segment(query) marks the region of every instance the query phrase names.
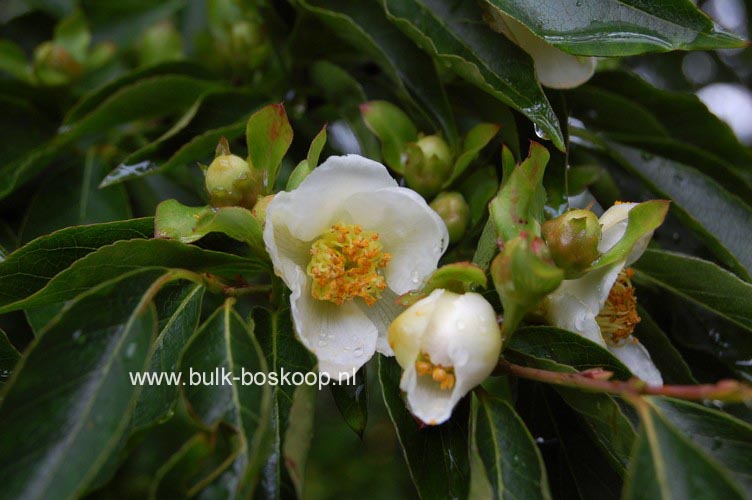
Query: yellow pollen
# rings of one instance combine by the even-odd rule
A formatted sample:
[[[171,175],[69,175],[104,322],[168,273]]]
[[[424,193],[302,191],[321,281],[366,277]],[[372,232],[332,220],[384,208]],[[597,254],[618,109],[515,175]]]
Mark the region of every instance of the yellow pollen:
[[[454,387],[456,380],[453,367],[446,367],[439,364],[433,364],[430,359],[429,355],[425,353],[421,353],[415,363],[416,371],[419,376],[425,376],[430,375],[433,381],[438,382],[441,390],[449,390]]]
[[[389,253],[384,252],[377,233],[373,231],[364,231],[359,225],[335,224],[311,245],[310,253],[312,257],[305,272],[312,278],[312,296],[319,300],[328,300],[338,305],[360,296],[369,307],[374,304],[387,285],[384,277],[380,274],[380,270],[386,267],[391,257]]]
[[[619,273],[617,280],[611,289],[605,305],[596,319],[605,341],[610,345],[619,346],[630,336],[641,319],[636,310],[637,300],[634,288],[630,279],[635,273],[630,267]]]

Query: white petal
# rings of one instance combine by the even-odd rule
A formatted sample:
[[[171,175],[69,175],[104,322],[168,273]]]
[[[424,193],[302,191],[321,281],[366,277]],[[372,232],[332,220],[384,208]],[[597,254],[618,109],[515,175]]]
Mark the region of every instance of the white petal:
[[[602,254],[612,248],[625,234],[628,222],[628,214],[638,203],[622,203],[610,207],[599,219],[602,230],[602,236],[598,249]],[[642,237],[634,246],[626,260],[627,266],[636,261],[644,253],[654,232],[650,232]]]
[[[446,249],[449,241],[447,228],[442,219],[428,205],[422,197],[415,192],[406,188],[395,187],[355,194],[346,201],[344,208],[351,218],[365,229],[378,232],[385,251],[391,253],[391,259],[385,270],[385,276],[389,287],[399,295],[419,287],[436,269],[439,259]]]
[[[651,386],[659,386],[663,385],[663,380],[660,372],[653,362],[647,349],[631,336],[626,339],[625,344],[618,346],[608,346],[609,350],[623,363],[628,367],[633,374]]]
[[[285,225],[294,237],[303,241],[312,241],[330,227],[345,200],[354,194],[374,191],[381,188],[398,186],[396,182],[389,174],[386,168],[381,164],[357,155],[331,156],[310,174],[295,191],[278,193],[269,205],[266,212],[267,230],[270,226]],[[271,229],[264,232],[266,241],[266,234],[274,231]]]
[[[400,366],[407,372],[410,367],[414,368],[414,364],[417,359],[421,349],[421,343],[440,298],[446,292],[442,289],[436,289],[429,296],[412,305],[395,319],[390,326],[388,332],[388,343],[393,350]]]
[[[387,356],[394,356],[393,351],[389,344],[387,337],[387,332],[390,325],[405,309],[405,307],[396,302],[399,296],[387,287],[382,293],[379,299],[372,306],[368,306],[364,301],[358,301],[356,302],[362,311],[371,321],[377,329],[378,335],[376,346],[376,351]]]
[[[365,314],[351,301],[338,306],[332,302],[316,300],[311,296],[310,283],[303,271],[299,269],[301,284],[297,282],[291,297],[292,316],[298,338],[318,358],[319,372],[326,373],[334,380],[343,380],[350,376],[373,356],[378,335],[377,328]]]
[[[400,384],[400,388],[407,393],[407,400],[411,413],[427,424],[432,425],[441,424],[450,418],[453,408],[466,392],[461,389],[459,385],[455,385],[453,390],[442,390],[439,384],[432,380],[431,376],[417,376],[415,366],[405,369]]]
[[[588,81],[594,73],[596,64],[596,59],[592,57],[584,57],[567,54],[540,38],[525,26],[513,18],[492,7],[487,9],[492,18],[490,24],[493,29],[502,33],[528,53],[533,58],[538,76],[542,85],[552,88],[563,89],[574,88]]]
[[[590,313],[593,317],[597,316],[608,298],[609,293],[624,266],[623,261],[590,272],[579,278],[572,280],[566,280],[552,293],[548,296],[547,303],[561,309],[549,314],[551,320],[558,325],[557,321],[565,321],[557,318],[558,314],[566,314],[572,316],[578,307],[582,307]],[[582,333],[579,328],[572,330]]]
[[[599,327],[595,319],[597,315],[593,313],[590,309],[573,294],[565,293],[561,294],[552,294],[547,298],[546,305],[546,315],[548,322],[557,327],[577,333],[604,347],[606,346]]]

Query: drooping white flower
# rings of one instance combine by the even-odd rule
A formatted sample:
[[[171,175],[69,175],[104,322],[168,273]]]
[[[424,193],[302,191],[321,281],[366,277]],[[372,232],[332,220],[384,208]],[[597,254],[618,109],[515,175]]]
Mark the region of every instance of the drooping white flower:
[[[486,18],[490,27],[505,36],[525,51],[532,57],[540,83],[547,87],[559,89],[567,89],[576,87],[585,83],[593,76],[597,60],[593,57],[577,56],[566,53],[545,41],[517,20],[503,13],[490,5],[486,10]]]
[[[576,332],[608,349],[630,369],[634,375],[651,385],[663,385],[662,377],[646,349],[631,333],[640,319],[636,311],[636,298],[630,281],[631,271],[625,268],[639,258],[645,250],[652,236],[652,232],[641,237],[625,259],[587,273],[578,279],[566,280],[552,293],[548,296],[544,304],[547,320],[555,326]],[[612,206],[599,219],[602,229],[602,236],[598,248],[600,253],[606,252],[619,242],[626,232],[629,212],[637,203],[623,203]]]
[[[389,342],[403,371],[400,387],[407,395],[407,400],[410,410],[417,418],[430,425],[441,424],[450,418],[453,408],[464,395],[490,375],[497,363],[501,350],[501,334],[493,307],[478,293],[457,294],[438,288],[427,297],[415,303],[394,320],[389,329]]]
[[[331,157],[318,167],[293,192],[279,192],[266,208],[264,240],[276,272],[291,290],[291,310],[297,336],[302,343],[317,356],[320,370],[335,379],[341,379],[363,365],[376,351],[389,355],[393,354],[386,340],[386,332],[390,323],[402,310],[394,301],[398,296],[418,287],[435,271],[439,259],[449,243],[446,225],[418,194],[410,189],[399,187],[383,165],[357,155]]]

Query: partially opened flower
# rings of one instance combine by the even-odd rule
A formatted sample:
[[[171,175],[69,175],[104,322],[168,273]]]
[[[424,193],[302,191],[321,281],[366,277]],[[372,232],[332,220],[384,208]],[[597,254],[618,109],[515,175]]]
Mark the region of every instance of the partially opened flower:
[[[591,271],[576,279],[566,280],[545,300],[544,307],[547,319],[553,325],[576,332],[607,348],[629,368],[633,374],[651,385],[663,385],[662,377],[644,346],[632,334],[641,317],[637,314],[635,291],[630,280],[633,271],[624,268],[639,258],[646,249],[652,235],[652,231],[638,239],[626,257],[611,264]],[[629,213],[637,204],[633,203],[625,203],[612,206],[599,218],[602,234],[597,250],[602,254],[613,248],[624,236],[627,229]]]
[[[457,294],[441,289],[437,289],[410,307],[393,322],[389,329],[389,342],[403,371],[400,387],[407,395],[407,402],[412,413],[423,422],[432,425],[443,423],[450,418],[453,408],[465,394],[488,377],[496,365],[501,351],[501,334],[493,307],[478,293]]]
[[[330,158],[312,172],[294,191],[278,193],[266,208],[264,239],[276,272],[291,290],[291,310],[297,335],[301,342],[318,357],[319,369],[338,380],[360,367],[377,351],[389,355],[393,354],[385,338],[388,326],[402,309],[394,302],[398,296],[418,287],[436,268],[439,259],[449,243],[446,225],[418,194],[410,189],[399,187],[383,165],[356,155]]]
[[[489,5],[486,9],[486,20],[491,28],[505,36],[525,51],[532,57],[540,83],[547,87],[561,89],[574,88],[587,82],[594,74],[596,63],[596,58],[571,55],[564,52],[540,38],[524,25],[515,19],[503,13],[493,6]]]

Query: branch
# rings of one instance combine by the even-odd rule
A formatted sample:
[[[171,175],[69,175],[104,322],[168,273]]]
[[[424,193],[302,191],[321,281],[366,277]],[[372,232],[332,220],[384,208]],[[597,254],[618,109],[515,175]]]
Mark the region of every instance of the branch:
[[[599,368],[573,373],[551,371],[517,365],[501,359],[496,369],[501,372],[523,378],[550,384],[581,389],[593,392],[609,393],[627,398],[642,395],[656,395],[691,400],[718,400],[730,403],[748,402],[752,400],[752,387],[735,380],[722,380],[714,384],[649,386],[644,381],[634,378],[627,381],[609,380],[613,373]]]

